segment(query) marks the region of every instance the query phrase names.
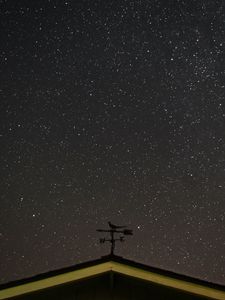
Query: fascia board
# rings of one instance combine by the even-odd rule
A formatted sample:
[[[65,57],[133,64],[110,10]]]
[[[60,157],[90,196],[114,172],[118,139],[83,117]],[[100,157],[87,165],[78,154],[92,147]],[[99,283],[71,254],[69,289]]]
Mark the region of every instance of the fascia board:
[[[194,294],[207,297],[212,299],[225,300],[225,292],[205,286],[194,283],[173,278],[163,275],[144,270],[127,265],[124,265],[116,262],[112,262],[112,271],[143,280],[158,284],[188,292]]]
[[[225,300],[225,292],[213,288],[190,282],[155,273],[150,271],[145,270],[135,267],[112,261],[110,261],[87,267],[62,274],[57,275],[27,283],[23,284],[17,286],[4,289],[0,291],[0,299],[5,299],[41,290],[63,284],[73,282],[79,280],[88,278],[102,274],[111,271],[153,283],[188,292],[193,294],[207,297],[212,299]]]
[[[59,285],[72,282],[78,280],[91,277],[94,276],[107,272],[111,270],[111,264],[110,262],[106,262],[101,264],[73,271],[63,274],[61,274],[47,278],[38,280],[33,282],[22,284],[17,286],[4,289],[0,291],[0,299],[5,299],[16,296],[29,293]]]

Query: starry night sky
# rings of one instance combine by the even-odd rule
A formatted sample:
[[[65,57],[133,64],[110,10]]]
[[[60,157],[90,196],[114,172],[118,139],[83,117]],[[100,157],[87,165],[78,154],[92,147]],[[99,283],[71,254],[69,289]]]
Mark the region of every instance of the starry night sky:
[[[109,253],[109,244],[100,245],[98,239],[105,236],[96,232],[96,228],[107,228],[107,221],[127,225],[134,230],[134,236],[117,245],[116,254],[143,263],[210,281],[225,284],[225,4],[223,0],[134,0],[92,0],[60,1],[52,0],[26,1],[0,0],[0,7],[0,123],[1,189],[0,198],[0,261],[1,283],[94,259]]]

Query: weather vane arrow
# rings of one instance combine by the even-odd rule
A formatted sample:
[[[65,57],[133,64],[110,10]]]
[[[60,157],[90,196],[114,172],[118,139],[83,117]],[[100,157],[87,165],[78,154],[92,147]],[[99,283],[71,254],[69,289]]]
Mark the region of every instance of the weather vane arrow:
[[[125,235],[133,235],[133,230],[129,229],[127,229],[127,226],[119,226],[115,225],[108,221],[109,229],[98,229],[95,231],[100,232],[108,233],[110,234],[110,238],[106,239],[107,238],[100,238],[100,243],[104,243],[107,242],[111,243],[111,249],[110,254],[113,255],[114,255],[115,248],[115,244],[117,241],[124,242],[125,240]],[[115,234],[119,234],[121,235],[117,238],[115,238]]]

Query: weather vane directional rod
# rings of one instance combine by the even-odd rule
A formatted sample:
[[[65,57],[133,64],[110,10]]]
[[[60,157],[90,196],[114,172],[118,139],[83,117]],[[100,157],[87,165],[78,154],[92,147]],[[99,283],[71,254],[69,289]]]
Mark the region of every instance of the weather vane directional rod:
[[[111,243],[111,250],[110,254],[113,255],[114,253],[115,248],[115,244],[117,241],[124,242],[125,238],[123,237],[126,235],[133,235],[133,231],[129,229],[125,228],[128,226],[119,226],[115,225],[110,222],[108,222],[110,228],[108,229],[97,229],[98,232],[103,232],[111,234],[109,239],[104,238],[100,238],[100,243],[104,243],[107,242]],[[115,238],[115,234],[120,234],[119,238]]]

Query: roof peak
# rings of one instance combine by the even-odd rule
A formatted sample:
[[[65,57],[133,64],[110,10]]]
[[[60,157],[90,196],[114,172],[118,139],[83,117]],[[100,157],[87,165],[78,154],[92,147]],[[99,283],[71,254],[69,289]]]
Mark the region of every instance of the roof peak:
[[[113,272],[120,275],[135,278],[152,284],[156,283],[166,287],[176,288],[185,292],[206,296],[210,293],[212,295],[211,299],[225,299],[225,287],[200,280],[168,271],[148,266],[113,254],[109,254],[101,257],[101,258],[73,266],[39,275],[26,279],[0,286],[0,299],[9,299],[5,295],[15,296],[25,293],[32,292],[51,287],[80,280],[85,280],[99,275]],[[21,290],[21,286],[26,287],[26,291]]]
[[[27,283],[59,275],[70,272],[103,264],[113,262],[132,267],[136,269],[146,270],[147,272],[156,273],[159,275],[170,277],[181,280],[188,281],[194,283],[208,286],[212,287],[216,287],[225,290],[225,286],[217,283],[208,282],[200,279],[181,274],[175,273],[175,272],[155,267],[139,262],[129,259],[113,254],[103,255],[99,258],[84,262],[78,263],[78,264],[55,270],[48,271],[28,278],[21,279],[6,283],[0,284],[0,290],[6,288],[21,284]]]

